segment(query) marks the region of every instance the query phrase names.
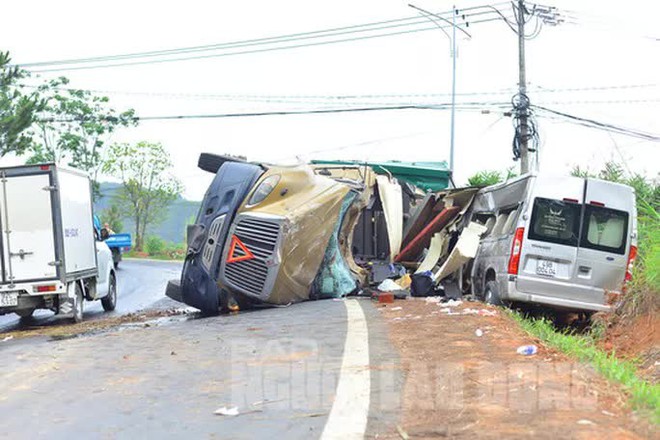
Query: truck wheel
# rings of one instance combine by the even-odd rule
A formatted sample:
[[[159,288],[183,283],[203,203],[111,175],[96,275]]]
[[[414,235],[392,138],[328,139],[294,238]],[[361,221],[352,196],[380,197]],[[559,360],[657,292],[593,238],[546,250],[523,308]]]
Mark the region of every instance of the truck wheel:
[[[83,318],[83,303],[84,301],[82,289],[79,283],[77,281],[75,284],[75,301],[73,309],[73,319],[74,323],[78,323],[82,322]]]
[[[502,305],[502,302],[499,293],[498,287],[496,281],[491,280],[486,283],[484,295],[484,300],[487,304],[496,305]]]
[[[114,274],[111,273],[109,283],[109,290],[107,295],[101,299],[102,306],[105,311],[108,312],[115,310],[117,297],[116,284],[116,280]]]

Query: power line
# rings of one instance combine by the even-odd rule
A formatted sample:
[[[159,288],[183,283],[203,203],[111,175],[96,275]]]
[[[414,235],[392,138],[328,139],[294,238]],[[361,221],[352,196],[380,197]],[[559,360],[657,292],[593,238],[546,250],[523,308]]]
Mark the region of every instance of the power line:
[[[196,93],[174,92],[161,92],[157,91],[151,92],[120,90],[86,89],[56,87],[52,90],[75,92],[81,91],[99,94],[156,97],[183,99],[211,99],[235,101],[263,101],[270,102],[278,100],[285,102],[295,101],[302,102],[317,100],[325,100],[336,103],[345,102],[349,104],[353,104],[352,100],[359,99],[365,100],[411,98],[433,98],[451,96],[451,93],[387,93],[323,95],[319,94],[275,94],[271,95],[261,94]],[[534,95],[573,92],[580,92],[656,88],[660,84],[626,84],[622,85],[584,86],[561,88],[546,88],[536,85],[537,90],[532,91]],[[604,100],[588,100],[554,101],[545,103],[612,103],[635,102],[656,102],[656,98],[640,99]],[[456,96],[475,96],[510,95],[514,89],[509,88],[492,91],[458,92]],[[40,87],[35,85],[22,85],[22,87],[35,88]]]
[[[230,56],[269,52],[283,50],[326,45],[338,43],[358,41],[392,36],[409,34],[438,29],[431,26],[419,28],[368,35],[324,41],[311,42],[281,46],[260,48],[231,52],[215,53],[211,54],[149,60],[97,65],[86,65],[70,67],[60,67],[45,69],[27,69],[34,73],[57,72],[62,71],[85,70],[142,65],[147,65],[174,62],[206,59]],[[468,22],[472,24],[486,23],[501,20],[497,17],[495,18],[487,18]],[[346,32],[342,34],[353,34],[356,32]],[[299,41],[297,40],[288,40],[286,42]],[[26,65],[19,65],[21,67],[25,69]],[[268,44],[276,44],[274,43],[265,43]]]
[[[447,104],[425,105],[406,105],[362,107],[335,109],[284,110],[280,111],[249,112],[241,113],[200,114],[196,115],[171,115],[149,116],[136,116],[131,119],[134,121],[176,120],[197,119],[211,119],[224,118],[247,117],[276,116],[340,113],[366,112],[375,111],[404,110],[442,110],[449,109],[452,104]],[[69,122],[99,120],[105,120],[105,118],[41,118],[36,122]],[[504,102],[500,103],[464,103],[457,109],[466,110],[477,110],[486,105],[506,106],[509,103]]]
[[[417,16],[408,17],[348,26],[332,28],[315,31],[295,33],[271,37],[266,37],[253,39],[178,48],[140,52],[72,59],[25,63],[21,64],[22,68],[53,66],[57,65],[109,61],[127,59],[180,54],[248,46],[258,44],[267,44],[312,38],[328,37],[348,33],[356,33],[425,23],[424,20]],[[462,8],[461,11],[482,10],[483,6]],[[441,15],[451,15],[454,10],[437,13]],[[472,16],[485,14],[483,12],[477,12],[467,15]],[[507,2],[500,2],[495,5],[505,4]]]
[[[637,130],[598,121],[588,118],[580,117],[555,110],[536,105],[532,106],[540,111],[559,116],[571,122],[588,127],[638,138],[654,142],[660,142],[660,135],[649,133],[647,133]]]

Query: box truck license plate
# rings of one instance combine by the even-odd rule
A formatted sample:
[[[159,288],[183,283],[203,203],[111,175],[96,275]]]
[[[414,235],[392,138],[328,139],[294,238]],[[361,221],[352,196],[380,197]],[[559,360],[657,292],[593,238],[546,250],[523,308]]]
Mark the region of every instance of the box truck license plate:
[[[0,307],[15,306],[19,305],[18,304],[18,293],[15,293],[12,292],[8,293],[4,293],[0,294]]]
[[[538,260],[537,263],[536,271],[538,275],[555,276],[556,274],[556,264],[554,261],[544,260]]]

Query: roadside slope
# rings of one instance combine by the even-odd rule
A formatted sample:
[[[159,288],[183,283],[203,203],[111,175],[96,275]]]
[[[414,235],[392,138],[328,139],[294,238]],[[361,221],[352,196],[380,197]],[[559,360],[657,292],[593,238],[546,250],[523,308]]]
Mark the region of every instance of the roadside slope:
[[[400,353],[404,375],[402,428],[412,439],[445,436],[456,438],[634,438],[645,438],[652,435],[651,427],[631,413],[625,406],[626,398],[621,389],[607,382],[587,366],[570,360],[558,353],[540,346],[537,355],[523,356],[516,353],[517,347],[535,342],[514,323],[497,310],[478,303],[467,303],[449,308],[422,300],[400,301],[381,310],[389,326],[391,340]],[[485,315],[471,314],[470,309],[474,312],[485,309]],[[478,328],[484,333],[481,337],[475,333]]]

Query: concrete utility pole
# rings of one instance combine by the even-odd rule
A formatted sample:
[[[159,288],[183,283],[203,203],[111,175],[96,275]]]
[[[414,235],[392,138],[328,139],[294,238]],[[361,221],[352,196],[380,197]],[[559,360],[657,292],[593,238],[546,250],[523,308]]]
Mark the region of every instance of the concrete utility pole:
[[[452,80],[451,109],[450,136],[450,158],[449,162],[450,178],[453,184],[455,166],[454,161],[454,150],[455,128],[455,104],[456,82],[456,62],[457,56],[456,33],[456,23],[455,25],[456,11],[455,6],[452,6]]]
[[[526,100],[526,84],[525,61],[525,32],[524,28],[525,22],[525,9],[524,0],[518,0],[518,15],[517,19],[518,29],[519,68],[519,93],[520,99]],[[522,105],[519,110],[520,128],[520,139],[519,137],[520,146],[521,174],[529,173],[530,169],[530,160],[528,148],[528,109],[527,105]]]
[[[453,182],[454,162],[455,150],[454,146],[455,136],[455,107],[457,55],[456,32],[457,28],[469,38],[472,36],[464,29],[456,25],[456,16],[458,12],[454,5],[452,8],[452,18],[451,22],[440,16],[411,4],[408,6],[422,13],[424,17],[428,19],[438,27],[450,40],[451,48],[450,48],[452,60],[452,82],[451,105],[450,134],[450,155],[449,162],[450,182]],[[442,26],[435,20],[441,20],[452,26],[452,36],[450,36]]]

